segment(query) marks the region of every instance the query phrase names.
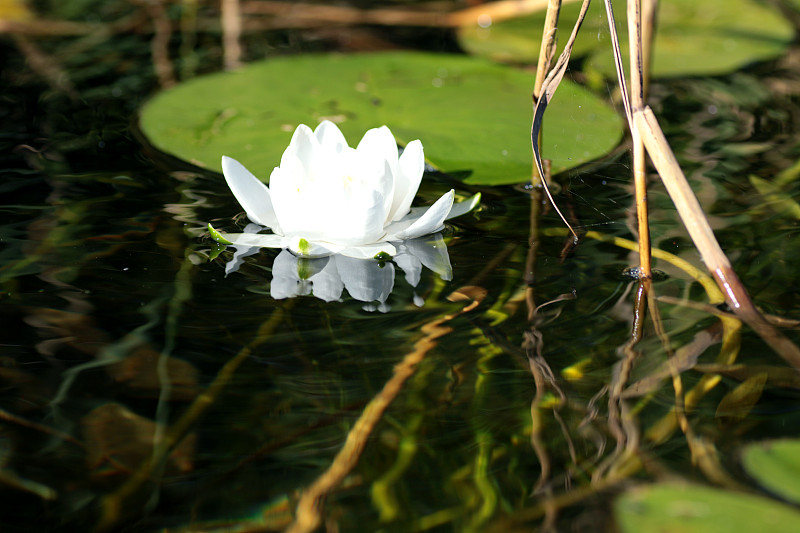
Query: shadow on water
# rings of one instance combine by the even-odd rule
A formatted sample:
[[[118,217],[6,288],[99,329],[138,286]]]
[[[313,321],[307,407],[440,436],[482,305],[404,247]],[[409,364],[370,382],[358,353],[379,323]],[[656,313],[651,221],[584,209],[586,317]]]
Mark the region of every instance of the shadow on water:
[[[799,379],[755,334],[739,325],[698,279],[703,267],[662,189],[654,184],[650,204],[659,279],[654,284],[661,321],[644,323],[644,340],[629,347],[637,284],[624,274],[637,260],[619,239],[631,239],[631,194],[627,156],[621,155],[561,175],[563,207],[589,235],[573,249],[557,217],[546,208],[530,263],[530,191],[520,187],[484,187],[481,210],[453,221],[444,233],[453,270],[451,282],[424,268],[417,284],[408,283],[399,267],[385,307],[365,305],[346,292],[334,303],[309,296],[279,300],[269,297],[276,251],[264,250],[243,259],[238,271],[225,275],[233,251],[216,249],[204,226],[210,221],[230,227],[247,222],[230,218],[240,210],[220,176],[154,153],[131,131],[131,115],[158,86],[148,47],[151,35],[145,30],[102,39],[56,36],[3,40],[2,210],[0,263],[2,336],[0,359],[0,486],[4,531],[152,530],[189,531],[272,531],[288,527],[296,515],[335,530],[616,530],[611,501],[634,481],[687,480],[733,490],[761,490],[743,471],[738,456],[747,443],[796,434]],[[797,340],[798,296],[797,117],[797,48],[778,61],[726,76],[655,82],[652,102],[724,248],[763,311],[786,318],[787,334]],[[358,37],[368,43],[453,46],[445,33],[343,29],[336,35],[291,30],[246,38],[250,53],[312,49]],[[220,50],[212,32],[200,32],[196,72],[218,69]],[[427,203],[460,182],[432,171],[424,178],[417,203]],[[67,58],[58,49],[69,44],[76,52]],[[53,63],[33,64],[37,53]],[[144,16],[131,6],[127,17]]]

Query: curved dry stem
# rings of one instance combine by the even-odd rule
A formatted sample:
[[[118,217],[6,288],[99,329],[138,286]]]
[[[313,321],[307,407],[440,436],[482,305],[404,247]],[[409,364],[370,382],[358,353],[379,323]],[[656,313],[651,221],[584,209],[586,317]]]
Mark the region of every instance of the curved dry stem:
[[[566,71],[573,46],[579,30],[583,22],[591,0],[584,0],[576,22],[571,34],[562,52],[553,68],[542,83],[541,92],[534,107],[531,137],[535,165],[540,177],[545,176],[539,145],[539,134],[541,130],[544,113]],[[578,236],[557,206],[547,185],[546,181],[542,178],[541,183],[552,205],[559,216],[572,233],[577,242]]]
[[[722,250],[700,205],[678,163],[652,111],[649,107],[634,112],[634,125],[640,132],[647,151],[663,182],[684,225],[732,310],[745,322],[777,353],[792,366],[800,369],[800,349],[765,319],[756,308],[745,288],[734,271],[727,257]]]

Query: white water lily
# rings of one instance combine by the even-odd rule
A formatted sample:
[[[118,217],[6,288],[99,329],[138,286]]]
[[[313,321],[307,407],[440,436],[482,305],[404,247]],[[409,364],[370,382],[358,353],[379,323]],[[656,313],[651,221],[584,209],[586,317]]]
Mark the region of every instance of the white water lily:
[[[268,187],[233,158],[222,156],[223,172],[228,185],[251,221],[271,229],[272,234],[250,233],[212,233],[220,242],[241,246],[285,248],[299,256],[316,257],[335,254],[364,259],[380,254],[397,255],[395,243],[427,235],[443,229],[445,220],[467,213],[479,202],[480,194],[454,205],[454,190],[447,192],[428,208],[410,208],[424,172],[423,148],[419,140],[410,142],[399,157],[396,141],[387,126],[369,130],[355,149],[350,147],[336,124],[324,120],[313,132],[306,124],[298,126],[278,166],[272,171]]]

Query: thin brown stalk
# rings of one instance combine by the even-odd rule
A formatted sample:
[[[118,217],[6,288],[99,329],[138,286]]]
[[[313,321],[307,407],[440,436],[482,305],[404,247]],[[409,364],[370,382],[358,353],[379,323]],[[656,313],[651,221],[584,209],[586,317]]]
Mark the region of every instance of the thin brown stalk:
[[[297,506],[294,522],[286,529],[287,533],[312,532],[322,524],[322,508],[326,496],[338,487],[342,481],[356,466],[369,437],[385,411],[401,391],[404,384],[413,374],[417,366],[432,349],[436,347],[439,338],[449,333],[453,329],[445,325],[455,318],[474,309],[486,295],[486,291],[478,287],[463,287],[447,297],[452,301],[465,301],[469,302],[461,310],[425,324],[421,329],[425,336],[414,344],[414,348],[394,369],[394,374],[386,383],[383,388],[368,404],[348,434],[345,443],[325,472],[303,491]]]
[[[612,47],[612,55],[614,60],[617,77],[620,87],[620,91],[627,121],[631,130],[633,129],[632,124],[631,104],[629,99],[627,85],[619,42],[615,19],[611,0],[604,0],[607,16]]]
[[[641,21],[642,45],[641,49],[643,80],[643,93],[646,100],[647,96],[651,70],[653,45],[655,37],[657,15],[659,2],[656,0],[641,0]]]
[[[173,86],[177,82],[175,78],[173,65],[169,55],[169,44],[172,34],[172,26],[162,1],[156,1],[152,2],[144,0],[135,0],[135,2],[143,7],[152,21],[153,27],[153,36],[151,40],[151,53],[154,69],[160,85],[163,89]]]
[[[632,149],[633,155],[635,199],[637,207],[637,226],[639,238],[643,245],[639,247],[640,276],[648,279],[652,276],[650,250],[649,228],[647,212],[646,177],[646,165],[645,154],[639,134],[632,120],[632,108],[637,105],[640,109],[643,105],[643,78],[644,74],[641,57],[641,36],[637,22],[639,20],[638,7],[634,0],[629,0],[628,8],[636,11],[628,14],[630,39],[631,89],[629,94],[623,65],[615,19],[611,0],[605,0],[605,4],[612,45],[612,52],[624,108],[632,138]]]
[[[652,277],[650,247],[651,249],[648,216],[646,162],[644,146],[637,128],[632,123],[631,128],[635,195],[637,211],[639,250],[640,276],[648,279]],[[631,108],[634,113],[644,107],[644,69],[642,55],[641,15],[640,11],[639,0],[627,0],[627,18],[629,39],[630,63],[630,88]]]

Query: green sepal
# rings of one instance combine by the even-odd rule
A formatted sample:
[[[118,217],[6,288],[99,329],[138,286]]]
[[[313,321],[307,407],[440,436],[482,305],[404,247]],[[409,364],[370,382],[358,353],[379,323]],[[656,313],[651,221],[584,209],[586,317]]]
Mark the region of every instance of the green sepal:
[[[232,242],[224,238],[222,234],[219,232],[209,223],[208,226],[208,230],[212,239],[221,244],[228,245],[232,245]]]
[[[298,247],[300,254],[306,256],[310,255],[311,249],[311,245],[308,240],[304,239],[305,238],[300,238],[298,243]]]

